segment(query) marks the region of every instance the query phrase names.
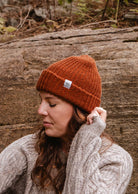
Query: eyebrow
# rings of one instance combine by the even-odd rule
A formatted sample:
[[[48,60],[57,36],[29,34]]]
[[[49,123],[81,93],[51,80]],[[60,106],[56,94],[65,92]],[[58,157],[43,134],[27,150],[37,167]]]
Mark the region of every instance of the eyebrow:
[[[45,97],[45,99],[56,99],[56,98],[51,96],[49,97]]]
[[[53,96],[47,96],[43,98],[48,99],[59,99]],[[41,97],[40,92],[39,94],[40,99]]]
[[[60,99],[55,96],[49,96],[45,97],[46,100],[50,100],[59,101],[62,99]]]

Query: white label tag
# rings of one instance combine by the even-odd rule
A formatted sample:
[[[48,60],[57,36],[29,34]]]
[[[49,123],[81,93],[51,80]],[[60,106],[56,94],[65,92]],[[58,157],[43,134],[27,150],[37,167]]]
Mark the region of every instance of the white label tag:
[[[64,87],[68,89],[70,89],[71,85],[72,85],[72,81],[65,79],[64,83]]]

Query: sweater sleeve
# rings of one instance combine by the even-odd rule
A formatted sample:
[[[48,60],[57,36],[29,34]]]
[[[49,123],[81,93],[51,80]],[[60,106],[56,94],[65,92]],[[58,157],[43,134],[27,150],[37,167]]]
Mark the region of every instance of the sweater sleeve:
[[[27,167],[27,163],[25,155],[23,151],[19,146],[18,144],[13,143],[3,150],[0,154],[0,193],[6,193],[16,182],[26,169]]]
[[[68,158],[66,173],[66,178],[63,191],[63,194],[73,194],[71,193],[78,194],[120,194],[124,193],[127,185],[130,179],[131,174],[132,170],[132,160],[129,154],[119,146],[111,149],[109,148],[105,155],[101,156],[99,153],[102,143],[100,136],[105,128],[105,124],[100,118],[96,117],[92,125],[86,125],[86,124],[81,127],[73,140],[70,150]]]

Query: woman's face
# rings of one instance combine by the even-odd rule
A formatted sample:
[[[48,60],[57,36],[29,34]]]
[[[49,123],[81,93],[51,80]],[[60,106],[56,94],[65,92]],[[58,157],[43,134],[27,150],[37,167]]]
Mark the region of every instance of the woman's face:
[[[46,135],[53,137],[64,137],[67,132],[68,124],[73,114],[73,106],[69,103],[47,92],[40,92],[41,103],[38,110],[38,114],[42,116],[43,120],[43,126],[45,127],[45,131]]]

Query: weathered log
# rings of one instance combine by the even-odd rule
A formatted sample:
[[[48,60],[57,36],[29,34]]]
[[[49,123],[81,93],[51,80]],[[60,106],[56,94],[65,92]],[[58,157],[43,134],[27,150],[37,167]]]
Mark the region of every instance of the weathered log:
[[[137,104],[136,90],[137,82],[138,48],[137,40],[138,34],[138,27],[122,29],[100,29],[96,30],[86,29],[77,29],[51,33],[38,35],[34,37],[3,43],[0,44],[0,122],[0,150],[16,139],[26,134],[34,132],[40,125],[40,120],[37,114],[37,109],[39,102],[37,91],[35,89],[36,82],[42,70],[52,63],[56,61],[72,55],[78,55],[87,54],[93,57],[96,61],[102,80],[103,91],[102,94],[102,102],[101,106],[108,110],[107,127],[106,131],[113,136],[116,142],[118,143],[131,153],[134,161],[134,170],[132,179],[129,187],[127,193],[132,194],[137,192],[136,188],[137,180],[136,164],[137,160],[137,134],[136,130],[137,118]]]

